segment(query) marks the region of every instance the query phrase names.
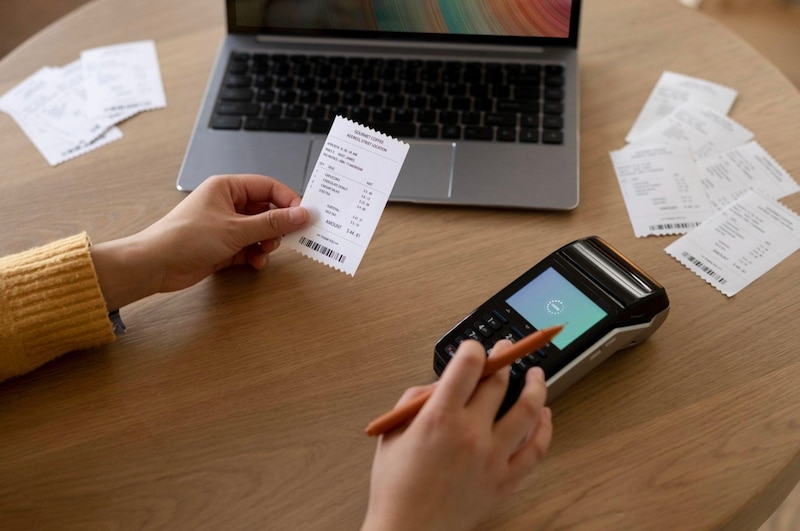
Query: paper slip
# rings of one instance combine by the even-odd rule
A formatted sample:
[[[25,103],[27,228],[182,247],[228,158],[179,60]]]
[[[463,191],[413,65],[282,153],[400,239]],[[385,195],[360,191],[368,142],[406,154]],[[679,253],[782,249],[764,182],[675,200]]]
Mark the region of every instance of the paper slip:
[[[81,53],[81,58],[90,116],[109,116],[117,123],[139,112],[165,107],[166,99],[161,78],[155,45],[153,41],[140,41],[129,43],[102,47],[86,50]]]
[[[0,109],[15,117],[33,120],[65,138],[80,142],[89,142],[97,137],[112,124],[107,124],[102,128],[86,120],[85,109],[85,102],[69,90],[64,90],[62,72],[59,68],[43,67],[0,98]]]
[[[15,121],[48,162],[53,166],[107,144],[122,137],[122,132],[117,128],[105,129],[97,132],[98,124],[83,121],[82,115],[84,108],[81,101],[72,95],[61,91],[63,78],[59,69],[45,67],[38,71],[0,98],[0,109],[9,114]]]
[[[709,157],[704,158],[696,162],[697,170],[706,193],[713,207],[717,210],[721,210],[752,189],[760,191],[764,195],[772,199],[779,199],[800,190],[797,182],[754,140],[748,143]]]
[[[708,200],[696,171],[689,147],[681,144],[667,145],[649,145],[631,144],[610,154],[626,206],[636,237],[684,233],[699,225],[715,211]]]
[[[87,125],[93,133],[102,133],[118,122],[110,116],[97,116],[93,118],[89,116],[88,112],[87,95],[83,75],[83,67],[80,60],[77,60],[64,66],[59,69],[61,75],[56,84],[58,90],[66,94],[70,94],[74,100],[81,102],[82,119],[86,121]]]
[[[626,137],[626,141],[633,142],[650,127],[669,114],[679,106],[690,101],[694,101],[714,109],[721,114],[727,114],[737,96],[737,91],[715,83],[665,70],[661,76]]]
[[[166,103],[154,44],[151,40],[88,50],[84,52],[86,60],[81,59],[62,67],[43,67],[0,98],[0,109],[12,117],[49,163],[53,166],[121,138],[123,133],[113,125],[141,111],[164,107]]]
[[[408,151],[409,145],[344,118],[337,116],[329,133],[305,190],[301,203],[310,213],[309,225],[284,238],[284,244],[306,256],[353,276],[361,261],[376,228]]]
[[[116,127],[111,128],[91,142],[79,142],[66,138],[44,125],[34,120],[9,113],[22,130],[51,166],[54,166],[122,138],[122,131]]]
[[[730,298],[800,248],[800,217],[783,205],[754,191],[750,191],[722,211],[716,213],[704,223],[667,247],[665,251],[704,280]]]
[[[695,160],[744,144],[753,138],[753,133],[730,118],[706,106],[691,102],[682,105],[650,128],[645,134],[637,138],[636,143],[658,144],[665,143],[685,143],[690,146]]]

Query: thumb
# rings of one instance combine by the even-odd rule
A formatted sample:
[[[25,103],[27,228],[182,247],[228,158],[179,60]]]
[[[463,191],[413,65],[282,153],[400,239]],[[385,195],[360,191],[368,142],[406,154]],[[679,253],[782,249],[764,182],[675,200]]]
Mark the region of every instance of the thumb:
[[[271,209],[259,214],[245,217],[242,224],[244,225],[243,234],[247,239],[248,244],[260,241],[265,241],[274,239],[303,227],[308,221],[309,217],[308,212],[304,207],[295,206],[293,207]]]

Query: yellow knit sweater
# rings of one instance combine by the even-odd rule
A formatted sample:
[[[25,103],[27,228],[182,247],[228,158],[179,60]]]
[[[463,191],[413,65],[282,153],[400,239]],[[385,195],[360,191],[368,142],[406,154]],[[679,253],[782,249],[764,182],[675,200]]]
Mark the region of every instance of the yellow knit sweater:
[[[66,352],[113,342],[114,335],[89,251],[89,239],[85,232],[44,246],[0,259],[0,381],[29,371]]]

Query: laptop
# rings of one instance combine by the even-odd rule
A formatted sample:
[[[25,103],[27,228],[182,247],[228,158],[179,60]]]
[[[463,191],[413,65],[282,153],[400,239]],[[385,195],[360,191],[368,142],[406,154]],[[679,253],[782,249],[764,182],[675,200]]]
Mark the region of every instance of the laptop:
[[[272,176],[302,194],[334,118],[339,115],[409,143],[410,149],[389,201],[486,207],[570,210],[579,203],[578,46],[580,0],[402,0],[226,0],[228,32],[221,44],[176,184],[179,190],[191,191],[211,174],[254,173]]]

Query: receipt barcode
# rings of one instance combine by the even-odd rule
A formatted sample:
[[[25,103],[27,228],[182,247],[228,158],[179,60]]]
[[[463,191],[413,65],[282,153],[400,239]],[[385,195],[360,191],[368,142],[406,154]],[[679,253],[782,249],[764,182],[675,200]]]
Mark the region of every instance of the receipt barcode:
[[[663,231],[681,229],[681,230],[694,228],[701,224],[698,222],[693,222],[689,223],[673,223],[665,224],[649,225],[649,229],[652,231]]]
[[[321,253],[328,257],[341,263],[344,263],[347,257],[342,254],[332,250],[319,243],[313,241],[302,236],[299,241],[300,244],[313,250]]]
[[[716,280],[721,284],[725,284],[727,280],[719,274],[699,260],[687,252],[684,251],[680,254],[695,265],[700,268],[701,271],[712,278]]]

